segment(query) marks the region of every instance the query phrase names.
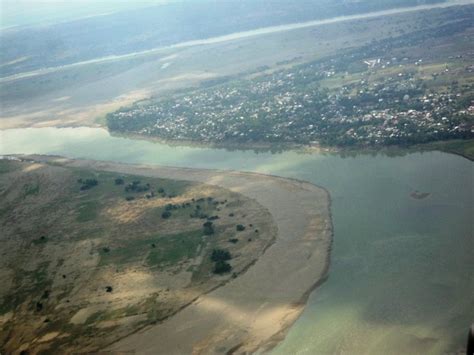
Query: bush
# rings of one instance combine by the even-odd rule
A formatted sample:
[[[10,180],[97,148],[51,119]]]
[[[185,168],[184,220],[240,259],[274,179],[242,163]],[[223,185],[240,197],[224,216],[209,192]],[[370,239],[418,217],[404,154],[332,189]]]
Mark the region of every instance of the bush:
[[[171,217],[171,212],[169,211],[164,211],[161,215],[161,216],[163,219],[167,219]]]
[[[230,272],[232,269],[231,265],[225,261],[219,261],[215,263],[215,264],[213,272],[216,274],[222,274]]]
[[[218,249],[214,249],[211,255],[211,260],[215,262],[222,261],[226,261],[231,259],[231,255],[229,251],[228,250]]]
[[[78,182],[83,184],[82,185],[80,189],[80,190],[85,191],[83,190],[87,190],[93,187],[98,185],[98,180],[94,179],[88,179],[84,180],[82,179],[78,179]]]
[[[215,233],[214,227],[212,222],[208,221],[203,224],[203,229],[204,235],[211,235]]]
[[[128,192],[134,192],[138,193],[141,192],[145,192],[149,190],[150,189],[150,185],[148,183],[145,185],[141,185],[141,182],[138,180],[136,180],[131,183],[130,183],[125,187],[125,191]]]
[[[43,244],[47,242],[48,240],[49,239],[45,236],[40,236],[40,238],[36,239],[33,240],[33,244],[37,245],[39,244]]]
[[[94,179],[86,179],[84,183],[85,184],[92,187],[98,185],[98,180]]]
[[[239,224],[236,226],[236,230],[239,231],[243,231],[245,230],[245,226],[241,224]]]
[[[124,179],[120,178],[116,178],[115,181],[115,185],[123,185],[124,183]]]

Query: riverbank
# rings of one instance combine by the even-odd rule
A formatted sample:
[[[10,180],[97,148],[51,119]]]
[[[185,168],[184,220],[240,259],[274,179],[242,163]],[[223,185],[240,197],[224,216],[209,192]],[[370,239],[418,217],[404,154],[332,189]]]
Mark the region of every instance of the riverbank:
[[[474,161],[474,139],[469,140],[459,140],[445,141],[433,142],[422,145],[415,146],[414,149],[419,149],[420,151],[424,151],[437,150],[456,155],[463,157],[471,161]]]
[[[416,152],[439,151],[461,156],[471,161],[474,161],[474,139],[438,141],[408,146],[394,145],[390,146],[370,147],[366,146],[356,147],[325,146],[317,143],[307,144],[300,144],[292,142],[280,143],[273,144],[266,142],[247,142],[243,143],[231,142],[220,143],[210,142],[204,142],[185,140],[169,140],[151,136],[140,135],[131,133],[123,134],[119,134],[115,132],[111,132],[105,127],[101,127],[109,132],[111,136],[154,142],[167,145],[171,147],[178,147],[182,146],[186,147],[197,148],[224,149],[230,151],[236,150],[262,152],[273,152],[294,151],[311,154],[318,153],[337,153],[348,156],[353,156],[363,154],[381,154],[389,156],[402,156],[407,154]]]
[[[85,167],[120,173],[201,182],[226,188],[254,199],[269,210],[275,221],[278,229],[276,240],[247,272],[223,286],[203,296],[174,316],[161,323],[146,328],[110,346],[109,350],[120,351],[132,350],[142,353],[160,352],[168,354],[177,353],[206,353],[220,351],[252,352],[271,348],[279,342],[299,316],[311,291],[325,280],[327,276],[332,238],[332,227],[330,211],[330,198],[327,191],[310,183],[259,174],[222,171],[121,164],[86,160],[62,160],[62,164],[73,167]],[[58,158],[39,156],[29,156],[33,159],[50,161]]]
[[[0,292],[0,347],[7,352],[24,351],[39,353],[61,348],[64,353],[96,351],[146,326],[170,318],[202,295],[214,290],[247,271],[275,240],[277,230],[271,214],[255,200],[229,190],[206,184],[107,172],[94,169],[69,167],[56,160],[47,163],[9,158],[0,160],[0,224],[2,228],[1,240],[5,247],[0,258],[0,282],[5,286]],[[222,265],[228,269],[218,273],[212,256],[217,249],[229,256]],[[39,302],[36,311],[27,306],[32,300]]]

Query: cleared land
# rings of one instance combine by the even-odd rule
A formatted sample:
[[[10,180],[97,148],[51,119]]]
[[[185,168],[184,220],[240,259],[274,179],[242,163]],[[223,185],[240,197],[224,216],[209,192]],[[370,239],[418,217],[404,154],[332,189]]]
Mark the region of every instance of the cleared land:
[[[8,353],[25,350],[35,353],[60,349],[63,353],[94,351],[144,326],[158,322],[171,316],[200,296],[237,277],[255,262],[274,241],[277,231],[270,213],[256,201],[226,189],[206,184],[181,181],[185,174],[179,179],[137,176],[130,169],[128,173],[106,172],[84,165],[75,167],[69,162],[28,162],[0,160],[0,218],[2,247],[0,253],[0,348]],[[219,263],[211,258],[214,250],[228,251],[230,255]],[[236,225],[242,225],[244,230],[238,231]]]

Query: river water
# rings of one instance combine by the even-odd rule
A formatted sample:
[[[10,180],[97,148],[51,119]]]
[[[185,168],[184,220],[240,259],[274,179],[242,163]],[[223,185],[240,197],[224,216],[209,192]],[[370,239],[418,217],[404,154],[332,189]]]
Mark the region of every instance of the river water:
[[[362,154],[349,157],[336,154],[290,152],[278,153],[182,147],[173,147],[153,142],[110,136],[106,130],[90,128],[43,128],[39,129],[17,129],[0,131],[0,154],[26,153],[57,154],[74,158],[85,158],[132,163],[148,163],[185,167],[231,169],[267,173],[306,180],[328,189],[332,197],[332,210],[335,235],[329,279],[310,296],[307,307],[284,341],[273,351],[277,354],[438,354],[455,353],[464,347],[468,328],[474,320],[474,164],[462,157],[438,152],[412,153],[401,156],[372,155]],[[425,199],[416,199],[410,195],[415,191],[430,193]]]

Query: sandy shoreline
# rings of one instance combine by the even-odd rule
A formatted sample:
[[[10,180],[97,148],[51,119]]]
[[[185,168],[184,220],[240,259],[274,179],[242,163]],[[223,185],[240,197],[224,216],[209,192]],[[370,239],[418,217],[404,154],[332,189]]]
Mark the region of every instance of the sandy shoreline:
[[[188,354],[211,353],[239,353],[269,350],[281,341],[303,310],[309,294],[327,278],[332,238],[332,227],[330,211],[330,196],[326,190],[306,182],[253,173],[125,164],[84,160],[63,160],[69,167],[86,167],[107,171],[205,183],[229,189],[254,199],[270,211],[279,231],[275,242],[245,273],[221,287],[200,297],[196,301],[173,316],[158,324],[147,327],[111,345],[107,350],[118,351],[134,351],[138,353]],[[39,161],[52,161],[62,158],[42,156],[24,156]]]

